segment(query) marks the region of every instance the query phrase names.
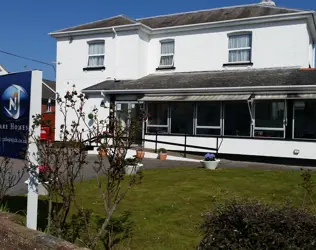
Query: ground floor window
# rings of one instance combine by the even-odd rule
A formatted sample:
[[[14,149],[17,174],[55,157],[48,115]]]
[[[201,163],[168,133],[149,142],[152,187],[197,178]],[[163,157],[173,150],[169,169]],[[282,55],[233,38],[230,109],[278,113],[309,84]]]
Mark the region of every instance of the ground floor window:
[[[169,104],[165,103],[160,103],[156,102],[158,103],[148,103],[147,106],[148,119],[147,128],[147,132],[150,133],[157,133],[155,132],[162,133],[168,133],[168,129],[169,125],[168,120]]]
[[[221,102],[200,102],[196,104],[196,134],[199,135],[221,135]]]
[[[224,104],[224,135],[231,136],[250,136],[251,126],[251,119],[249,110],[248,103],[244,101],[245,102],[228,102]]]
[[[175,102],[165,103],[161,102],[153,103],[147,103],[147,109],[149,116],[147,124],[147,133],[170,134],[206,136],[233,136],[263,138],[273,138],[316,139],[316,100],[257,100],[255,99],[250,106],[247,101],[224,101],[202,102]],[[120,119],[124,121],[127,119],[122,112]],[[121,110],[126,110],[122,105]]]
[[[259,101],[254,101],[255,124],[254,129],[254,136],[263,137],[279,137],[284,138],[285,132],[286,109],[285,100],[261,100]]]
[[[171,120],[171,133],[174,134],[193,134],[193,119],[194,103],[190,102],[185,103],[179,102],[175,102],[170,104],[170,108],[171,112],[170,114]]]
[[[299,101],[295,101],[293,107],[294,105],[294,133],[293,138],[306,139],[316,139],[316,100],[301,100]]]

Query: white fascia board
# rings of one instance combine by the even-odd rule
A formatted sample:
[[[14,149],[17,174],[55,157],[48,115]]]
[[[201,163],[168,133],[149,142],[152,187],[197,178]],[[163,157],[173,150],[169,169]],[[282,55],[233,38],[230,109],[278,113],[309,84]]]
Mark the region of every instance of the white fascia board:
[[[49,35],[55,38],[58,38],[72,36],[87,35],[103,33],[113,33],[113,28],[117,31],[121,31],[136,30],[140,28],[141,28],[145,30],[151,29],[150,28],[140,23],[136,23],[138,24],[130,24],[126,25],[114,26],[103,28],[88,29],[84,30],[67,31],[55,32],[49,33]]]
[[[198,88],[176,89],[135,89],[113,90],[82,90],[83,93],[98,93],[102,92],[106,94],[130,94],[134,93],[143,94],[160,94],[181,93],[220,93],[235,92],[233,93],[240,92],[247,93],[260,92],[267,91],[265,92],[278,91],[285,92],[289,93],[294,91],[297,92],[316,91],[316,85],[293,85],[288,86],[260,86],[238,87],[229,87],[207,88]]]

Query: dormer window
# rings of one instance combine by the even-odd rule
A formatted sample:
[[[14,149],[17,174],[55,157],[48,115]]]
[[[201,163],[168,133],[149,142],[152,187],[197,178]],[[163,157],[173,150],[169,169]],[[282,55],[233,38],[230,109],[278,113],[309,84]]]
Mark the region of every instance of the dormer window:
[[[88,56],[88,67],[103,67],[104,65],[105,50],[104,49],[104,41],[92,41],[88,43],[89,47]]]
[[[229,49],[228,47],[229,53],[229,63],[251,63],[252,40],[252,34],[250,33],[243,33],[241,34],[233,34],[229,35]]]
[[[164,40],[160,41],[161,45],[161,54],[160,59],[159,68],[170,68],[174,66],[174,50],[174,40],[172,39],[167,39],[169,40]]]

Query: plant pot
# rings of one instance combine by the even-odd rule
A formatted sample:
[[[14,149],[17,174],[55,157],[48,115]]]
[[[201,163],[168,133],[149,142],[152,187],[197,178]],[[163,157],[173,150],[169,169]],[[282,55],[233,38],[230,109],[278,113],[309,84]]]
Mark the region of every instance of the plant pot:
[[[159,153],[159,159],[162,160],[166,160],[167,157],[167,153]]]
[[[205,160],[201,161],[202,164],[204,168],[212,170],[215,170],[217,168],[220,161],[221,160],[209,161],[203,161]]]
[[[145,154],[145,152],[141,150],[137,150],[136,153],[136,158],[141,159],[143,159]]]
[[[143,166],[143,164],[139,163],[135,164],[137,165],[126,165],[124,168],[126,176],[127,175],[132,175],[136,174],[140,171]]]

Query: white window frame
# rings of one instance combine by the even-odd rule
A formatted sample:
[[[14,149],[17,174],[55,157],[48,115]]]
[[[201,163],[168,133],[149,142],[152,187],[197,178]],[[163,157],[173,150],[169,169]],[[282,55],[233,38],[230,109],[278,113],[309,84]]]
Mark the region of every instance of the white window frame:
[[[195,135],[208,135],[206,134],[199,134],[197,133],[197,129],[215,129],[220,131],[219,135],[211,135],[211,134],[208,136],[221,136],[224,127],[223,118],[224,120],[223,113],[223,102],[217,102],[220,103],[220,113],[219,126],[199,126],[198,123],[198,107],[199,103],[197,102],[195,103],[194,114],[195,112],[194,119],[194,129]],[[215,104],[215,101],[214,102]]]
[[[160,43],[160,51],[159,64],[159,68],[169,68],[174,66],[175,47],[175,40],[173,39],[164,39],[166,40],[161,40]],[[163,54],[161,50],[162,50],[162,45],[165,43],[173,43],[173,48],[174,52],[172,53],[167,53]],[[162,57],[166,57],[168,56],[172,56],[172,63],[169,65],[162,65],[161,62]]]
[[[283,131],[283,137],[271,137],[274,138],[283,138],[283,140],[286,136],[287,117],[287,101],[284,99],[270,99],[268,100],[259,100],[262,101],[269,101],[273,102],[278,101],[283,101],[284,103],[284,108],[283,123],[283,127],[279,128],[271,127],[256,127],[256,100],[254,100],[252,107],[253,107],[254,121],[252,135],[253,138],[260,138],[260,136],[255,136],[255,132],[256,130],[269,131]]]
[[[171,125],[170,112],[170,105],[168,102],[167,107],[167,125],[161,125],[149,124],[149,123],[147,120],[146,133],[150,133],[148,131],[148,128],[167,128],[167,133],[165,134],[170,134]],[[151,103],[147,103],[146,106],[146,112],[148,115],[148,104],[149,104]],[[158,103],[153,103],[156,104],[160,104]]]
[[[87,42],[88,46],[88,50],[87,65],[88,68],[103,67],[104,67],[105,63],[105,41],[103,40],[92,40]],[[103,47],[104,53],[100,54],[91,54],[90,56],[89,52],[91,43],[92,44],[100,44],[102,43],[104,47],[104,49]],[[89,58],[91,57],[95,57],[98,56],[103,56],[104,60],[103,59],[103,64],[101,65],[97,65],[89,66]]]
[[[232,33],[228,34],[228,63],[231,64],[247,63],[251,63],[252,59],[252,40],[253,42],[252,36],[252,32],[243,32],[239,33]],[[232,37],[236,37],[241,35],[246,35],[250,36],[250,47],[231,48],[229,48],[229,41]],[[230,52],[233,51],[240,51],[242,50],[248,50],[250,51],[249,56],[250,54],[248,61],[236,61],[234,62],[230,61]]]

